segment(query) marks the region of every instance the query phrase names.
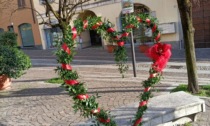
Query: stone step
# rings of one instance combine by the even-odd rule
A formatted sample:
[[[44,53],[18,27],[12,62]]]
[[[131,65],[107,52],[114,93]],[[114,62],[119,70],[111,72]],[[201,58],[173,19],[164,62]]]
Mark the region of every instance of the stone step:
[[[117,68],[114,61],[98,60],[73,60],[72,64],[76,65],[75,66],[79,65],[81,68],[81,65],[86,65],[83,67],[96,67],[95,64],[98,67],[103,68],[110,68],[117,69]],[[54,59],[31,59],[33,66],[57,66],[58,64],[56,60]],[[168,62],[167,67],[165,68],[176,69],[186,69],[186,63],[178,62]],[[208,63],[203,63],[199,62],[201,63],[197,63],[197,69],[200,70],[204,70],[208,72],[206,73],[210,73],[210,64]],[[152,62],[137,62],[136,66],[138,67],[136,68],[148,68],[150,67]],[[128,62],[129,67],[132,68],[132,66],[131,62]]]
[[[162,95],[151,98],[148,103],[148,108],[146,112],[143,116],[143,126],[168,126],[183,125],[188,122],[192,121],[196,121],[196,114],[200,112],[205,112],[205,104],[204,100],[199,99],[197,96],[193,96],[187,93],[183,92],[175,92],[177,93],[173,93],[166,95]],[[139,103],[134,103],[136,104],[132,104],[115,109],[111,110],[111,114],[116,118],[114,118],[118,126],[127,126],[131,125],[131,121],[133,118],[135,114],[138,107]],[[92,124],[92,119],[88,121],[79,123],[77,126],[90,126],[95,124],[93,122]]]

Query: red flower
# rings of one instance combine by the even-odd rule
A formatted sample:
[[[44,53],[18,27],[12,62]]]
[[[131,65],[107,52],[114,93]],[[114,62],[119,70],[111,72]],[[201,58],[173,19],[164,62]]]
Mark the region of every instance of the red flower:
[[[136,18],[139,23],[143,21],[142,20],[140,17],[136,17]]]
[[[95,30],[96,29],[104,23],[100,22],[97,22],[93,27],[92,25],[92,29]]]
[[[62,64],[62,68],[68,70],[72,70],[72,67],[68,64]]]
[[[65,80],[65,82],[66,84],[71,86],[79,84],[80,83],[76,80]]]
[[[150,19],[146,19],[145,22],[149,24],[147,25],[150,25],[151,21]]]
[[[91,113],[94,114],[100,113],[100,108],[99,108],[92,110]]]
[[[114,32],[116,30],[113,28],[109,28],[108,27],[107,32]]]
[[[118,46],[122,47],[123,45],[124,47],[124,41],[120,41],[122,42],[117,42]]]
[[[147,52],[148,57],[149,57],[156,61],[161,57],[162,57],[168,60],[170,58],[171,54],[171,46],[170,44],[166,44],[158,43],[156,44],[150,48]],[[163,62],[163,60],[162,58],[161,61],[158,62]]]
[[[122,39],[122,37],[126,37],[130,34],[128,32],[124,32],[121,36]]]
[[[77,95],[77,98],[80,100],[85,100],[89,98],[90,97],[86,94],[80,94],[82,95]]]

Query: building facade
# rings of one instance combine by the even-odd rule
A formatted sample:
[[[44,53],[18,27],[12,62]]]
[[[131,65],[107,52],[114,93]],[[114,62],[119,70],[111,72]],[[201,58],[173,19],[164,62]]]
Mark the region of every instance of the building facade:
[[[53,28],[48,25],[44,24],[39,25],[43,20],[55,24],[59,22],[54,18],[51,21],[46,17],[45,12],[46,11],[45,4],[43,0],[14,0],[12,10],[6,12],[13,12],[12,15],[8,14],[2,13],[0,17],[0,32],[4,31],[13,30],[18,34],[18,45],[22,47],[38,47],[42,49],[47,49],[54,48],[56,40],[60,37],[62,37],[62,31],[58,28]],[[176,0],[137,0],[133,0],[134,4],[134,8],[135,12],[142,13],[148,13],[152,16],[156,17],[159,21],[159,27],[162,31],[161,41],[172,44],[172,48],[177,49],[184,49],[184,44],[181,23],[177,2]],[[75,15],[72,20],[71,25],[73,25],[73,20],[80,19],[84,19],[90,16],[98,16],[102,17],[102,20],[107,19],[115,25],[115,27],[118,31],[122,31],[122,20],[123,16],[122,11],[122,5],[121,0],[105,0],[95,1],[93,0],[83,5],[83,11],[80,7],[76,10],[80,13]],[[194,25],[196,30],[195,35],[195,46],[198,48],[209,48],[210,38],[209,25],[210,27],[209,10],[207,5],[210,5],[210,2],[206,2],[208,3],[202,4],[200,8],[193,8],[193,15]],[[82,48],[93,46],[101,46],[105,48],[109,41],[102,39],[102,37],[94,31],[90,30],[89,31],[85,30],[81,35],[79,40],[82,40],[76,45],[80,47],[82,42]],[[149,29],[139,29],[134,31],[134,37],[135,45],[143,44],[141,43],[144,42],[150,44],[154,41],[150,37],[150,32],[151,33]],[[55,10],[58,9],[57,2],[58,4],[58,0],[50,0],[52,5]],[[146,35],[146,40],[136,39],[143,34]],[[129,46],[130,40],[126,41],[126,45]],[[29,8],[34,8],[35,11]]]
[[[37,19],[35,13],[32,8],[33,8],[33,0],[15,0],[11,2],[13,3],[8,3],[9,5],[8,7],[1,10],[0,23],[0,32],[7,31],[12,31],[16,33],[17,33],[18,39],[18,46],[23,47],[21,48],[31,47],[35,47],[41,49],[42,49],[42,46],[40,34]]]
[[[141,12],[143,13],[145,11],[155,17],[158,18],[160,26],[162,29],[162,41],[165,42],[173,44],[173,48],[181,48],[183,43],[181,31],[181,26],[178,8],[176,0],[169,0],[171,1],[163,0],[134,0],[134,5],[136,13],[137,12]],[[123,16],[122,13],[122,9],[121,0],[103,0],[95,2],[94,0],[90,2],[89,2],[84,5],[83,4],[83,8],[82,12],[77,15],[73,17],[72,21],[78,19],[84,19],[88,17],[89,16],[101,16],[103,21],[103,19],[107,19],[112,22],[117,30],[122,30],[121,20]],[[43,24],[44,25],[39,25],[39,30],[41,34],[42,45],[44,49],[49,49],[47,48],[53,47],[53,44],[55,37],[60,36],[61,32],[58,28],[52,28],[48,26]],[[98,35],[95,31],[89,30],[91,31],[85,31],[81,34],[82,44],[82,48],[88,47],[91,46],[100,46],[105,47],[108,43],[105,39],[104,41],[100,35]],[[42,23],[43,17],[45,21],[48,20],[45,16],[45,8],[43,2],[43,0],[39,0],[34,1],[34,7],[41,15],[37,15],[37,20]],[[136,39],[135,44],[137,45],[141,44],[141,40]],[[52,2],[52,6],[55,8],[58,7],[57,5]],[[51,22],[56,23],[58,23],[57,22],[56,18]],[[150,39],[146,41],[149,43],[154,41]],[[80,8],[78,8],[78,12],[81,12]],[[129,46],[129,39],[127,43]],[[59,0],[55,0],[55,2],[57,1]],[[73,24],[71,21],[71,25]]]

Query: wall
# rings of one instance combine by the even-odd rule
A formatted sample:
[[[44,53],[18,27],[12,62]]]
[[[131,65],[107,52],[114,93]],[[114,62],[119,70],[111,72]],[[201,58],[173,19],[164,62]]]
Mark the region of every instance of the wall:
[[[35,46],[41,48],[41,40],[38,25],[36,18],[36,16],[34,20],[32,15],[32,11],[31,9],[27,9],[23,8],[17,9],[18,7],[17,0],[14,0],[11,4],[10,2],[11,7],[10,5],[9,8],[3,10],[0,19],[0,28],[2,28],[5,30],[3,31],[8,31],[8,29],[7,27],[13,24],[14,30],[14,32],[18,34],[18,45],[21,46],[22,46],[22,42],[20,32],[18,28],[18,26],[24,23],[28,23],[32,25],[32,29],[34,38]],[[26,4],[26,7],[31,8],[31,5],[30,0],[25,0]],[[12,13],[13,12],[15,13]]]

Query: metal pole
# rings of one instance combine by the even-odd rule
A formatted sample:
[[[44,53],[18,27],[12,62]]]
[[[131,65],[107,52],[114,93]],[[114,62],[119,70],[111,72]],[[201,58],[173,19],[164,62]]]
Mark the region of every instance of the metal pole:
[[[134,47],[133,34],[133,29],[131,32],[131,47],[132,57],[132,61],[133,69],[134,77],[136,77],[136,62],[135,51]]]

